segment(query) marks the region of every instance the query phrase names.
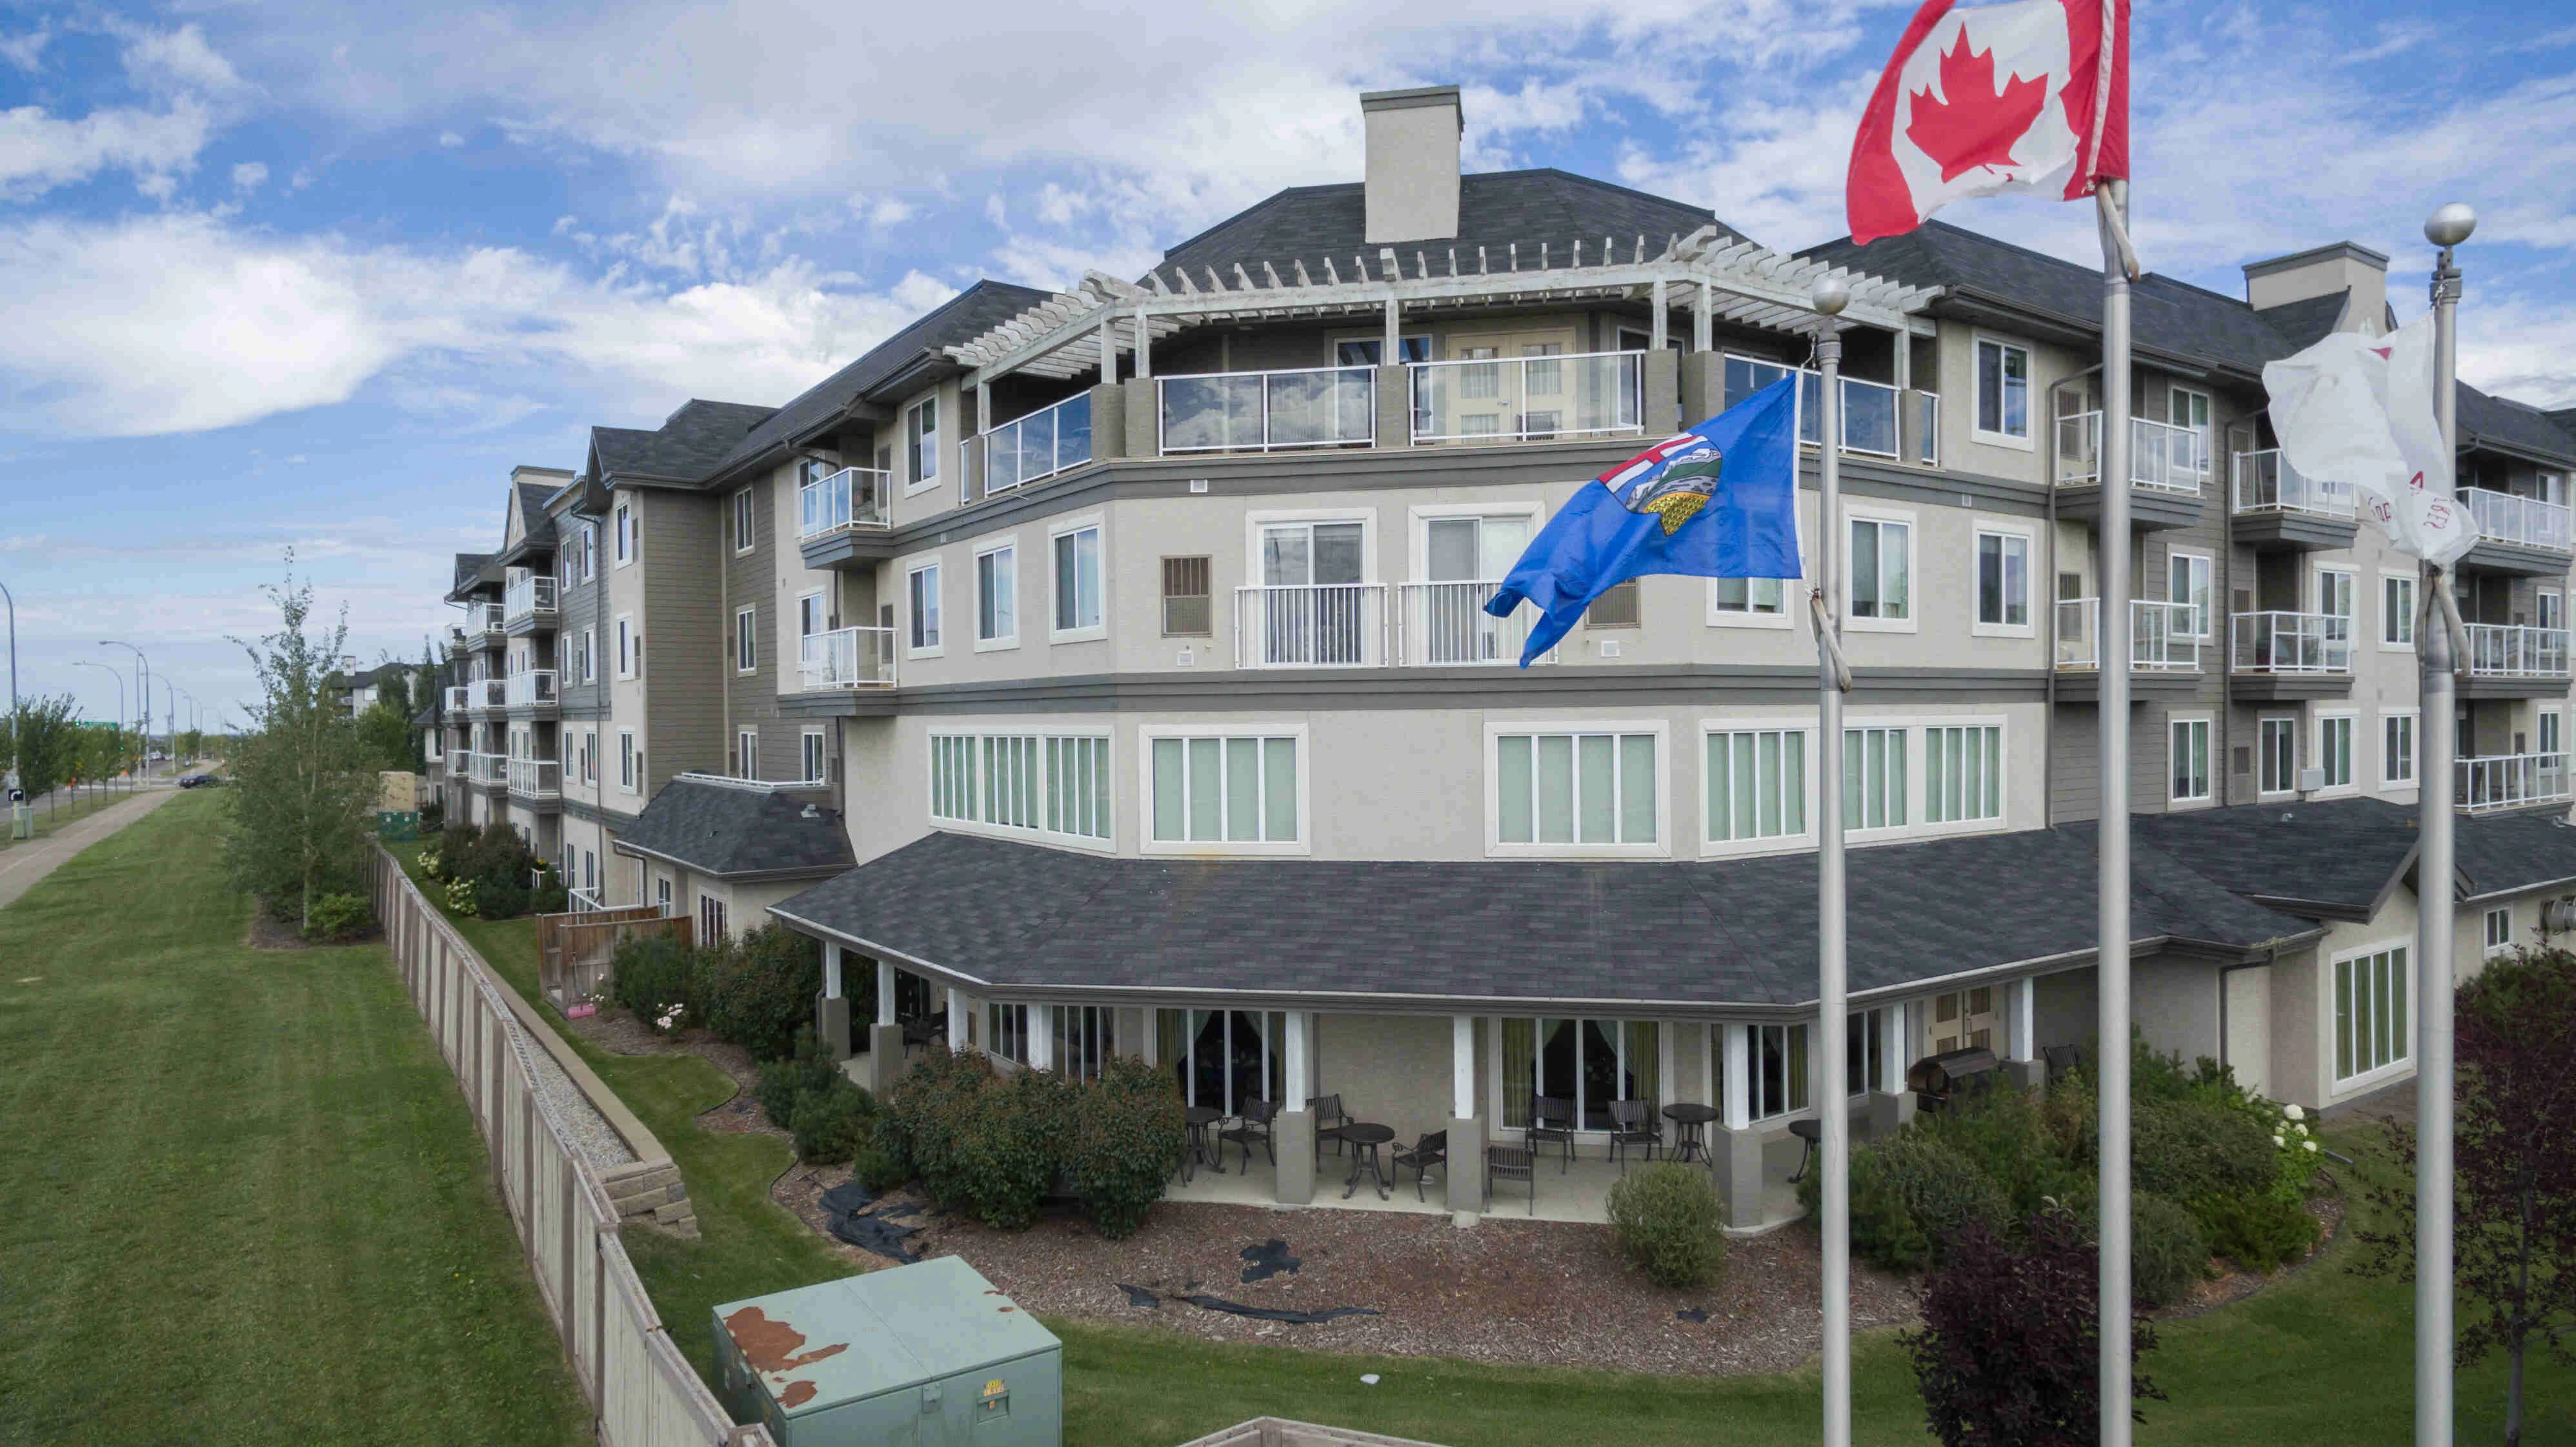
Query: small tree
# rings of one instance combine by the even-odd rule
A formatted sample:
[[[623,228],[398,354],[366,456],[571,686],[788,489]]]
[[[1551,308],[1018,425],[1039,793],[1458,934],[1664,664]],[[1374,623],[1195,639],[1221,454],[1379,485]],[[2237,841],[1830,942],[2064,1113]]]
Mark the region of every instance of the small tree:
[[[5,769],[13,757],[24,790],[31,801],[80,776],[81,728],[74,722],[75,704],[68,695],[57,698],[26,697],[18,700],[8,719],[6,747],[0,749],[0,769]]]
[[[2456,991],[2455,1039],[2458,1091],[2455,1122],[2455,1284],[2482,1309],[2463,1323],[2458,1347],[2464,1364],[2500,1348],[2508,1357],[2505,1442],[2521,1442],[2526,1356],[2535,1339],[2560,1362],[2576,1361],[2565,1336],[2576,1329],[2576,955],[2554,945],[2496,959]],[[2376,1187],[2368,1198],[2394,1218],[2390,1229],[2355,1231],[2369,1249],[2355,1270],[2412,1277],[2417,1219],[2412,1181],[2417,1155],[2413,1127],[2387,1122],[2392,1151],[2404,1169],[2403,1185]]]
[[[253,643],[237,639],[252,662],[263,698],[252,710],[253,730],[233,748],[228,841],[236,882],[267,899],[282,916],[290,906],[299,927],[310,927],[313,900],[323,892],[362,892],[377,784],[364,745],[334,699],[329,677],[347,639],[345,615],[326,636],[308,632],[314,600],[311,586],[295,584],[290,549],[286,583],[263,590],[281,614],[280,629]]]
[[[1943,1266],[1928,1280],[1922,1308],[1924,1329],[1899,1337],[1913,1361],[1931,1432],[1946,1447],[2088,1447],[2098,1440],[2101,1410],[2098,1315],[2098,1248],[2071,1214],[2052,1207],[2032,1219],[2026,1245],[2015,1245],[1983,1220],[1969,1222],[1950,1238]],[[2158,1344],[2152,1326],[2141,1317],[2132,1323],[2132,1361]],[[2132,1374],[2132,1394],[2139,1399],[2165,1400],[2151,1380]]]

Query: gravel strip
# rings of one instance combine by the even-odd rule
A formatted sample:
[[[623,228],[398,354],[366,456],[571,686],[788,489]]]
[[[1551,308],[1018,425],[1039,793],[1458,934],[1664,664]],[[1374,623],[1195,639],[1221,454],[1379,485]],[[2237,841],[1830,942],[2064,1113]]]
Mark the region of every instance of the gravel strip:
[[[505,1032],[542,1101],[554,1111],[572,1141],[596,1171],[634,1163],[638,1158],[548,1052],[530,1039],[515,1019],[504,1019]]]

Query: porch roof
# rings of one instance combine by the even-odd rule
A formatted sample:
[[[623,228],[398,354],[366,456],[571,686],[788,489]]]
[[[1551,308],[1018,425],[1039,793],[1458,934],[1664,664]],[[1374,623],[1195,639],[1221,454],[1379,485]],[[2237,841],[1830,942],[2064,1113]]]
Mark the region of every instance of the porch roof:
[[[932,834],[771,907],[789,925],[999,995],[1259,996],[1271,1000],[1438,1008],[1471,1002],[1608,1009],[1784,1012],[1814,999],[1817,858],[1813,853],[1711,862],[1181,860],[1113,857],[945,832]],[[1851,980],[1855,995],[1890,994],[1949,978],[2088,961],[2093,951],[2095,858],[2089,825],[1859,849],[1849,855]],[[2309,924],[2241,900],[2150,845],[2133,850],[2137,882],[2132,914],[2136,940],[2235,956],[2314,932]]]
[[[700,873],[724,879],[779,878],[819,875],[847,868],[854,858],[840,813],[823,805],[823,790],[685,773],[664,786],[613,845],[616,852],[660,858]]]
[[[2369,918],[2414,867],[2418,838],[2416,806],[2376,799],[2351,798],[2292,805],[2257,805],[2136,817],[2134,833],[2233,892],[2282,911],[2317,918]],[[2462,899],[2521,893],[2559,882],[2576,883],[2576,832],[2556,810],[2462,817],[2454,820],[2456,885]]]

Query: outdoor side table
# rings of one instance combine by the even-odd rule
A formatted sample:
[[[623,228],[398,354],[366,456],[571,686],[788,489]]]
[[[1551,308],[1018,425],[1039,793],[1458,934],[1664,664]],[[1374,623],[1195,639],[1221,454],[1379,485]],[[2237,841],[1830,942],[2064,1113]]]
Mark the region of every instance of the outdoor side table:
[[[1387,1182],[1380,1165],[1379,1148],[1395,1138],[1394,1128],[1381,1124],[1361,1122],[1343,1126],[1340,1136],[1353,1150],[1353,1166],[1344,1194],[1345,1200],[1354,1193],[1364,1173],[1373,1180],[1381,1201],[1388,1198]]]
[[[1205,1163],[1214,1172],[1223,1173],[1221,1158],[1211,1151],[1210,1128],[1225,1117],[1220,1108],[1209,1106],[1190,1106],[1185,1108],[1184,1118],[1187,1134],[1184,1158],[1184,1182],[1188,1181],[1193,1163]]]
[[[1677,1141],[1674,1161],[1686,1163],[1695,1157],[1705,1163],[1710,1158],[1705,1142],[1705,1127],[1720,1118],[1719,1109],[1708,1105],[1691,1103],[1677,1103],[1665,1106],[1661,1113],[1677,1125]]]

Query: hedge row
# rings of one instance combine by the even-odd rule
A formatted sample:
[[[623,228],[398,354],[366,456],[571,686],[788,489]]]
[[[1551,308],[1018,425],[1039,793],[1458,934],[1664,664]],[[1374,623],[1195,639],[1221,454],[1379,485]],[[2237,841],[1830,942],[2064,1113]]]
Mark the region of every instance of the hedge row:
[[[699,946],[684,945],[667,935],[628,939],[612,957],[611,1000],[643,1019],[671,1028],[704,1027],[721,1039],[741,1046],[760,1062],[792,1057],[800,1028],[808,1028],[822,982],[820,946],[811,939],[771,924],[734,940]]]
[[[1098,1081],[1075,1083],[1049,1071],[1022,1069],[1003,1074],[977,1052],[951,1052],[936,1041],[880,1104],[874,1132],[888,1169],[917,1178],[934,1201],[1006,1230],[1033,1225],[1044,1197],[1062,1193],[1079,1199],[1105,1237],[1122,1238],[1137,1230],[1179,1166],[1185,1139],[1182,1104],[1171,1080],[1158,1070],[1122,1056],[1108,1060]]]

